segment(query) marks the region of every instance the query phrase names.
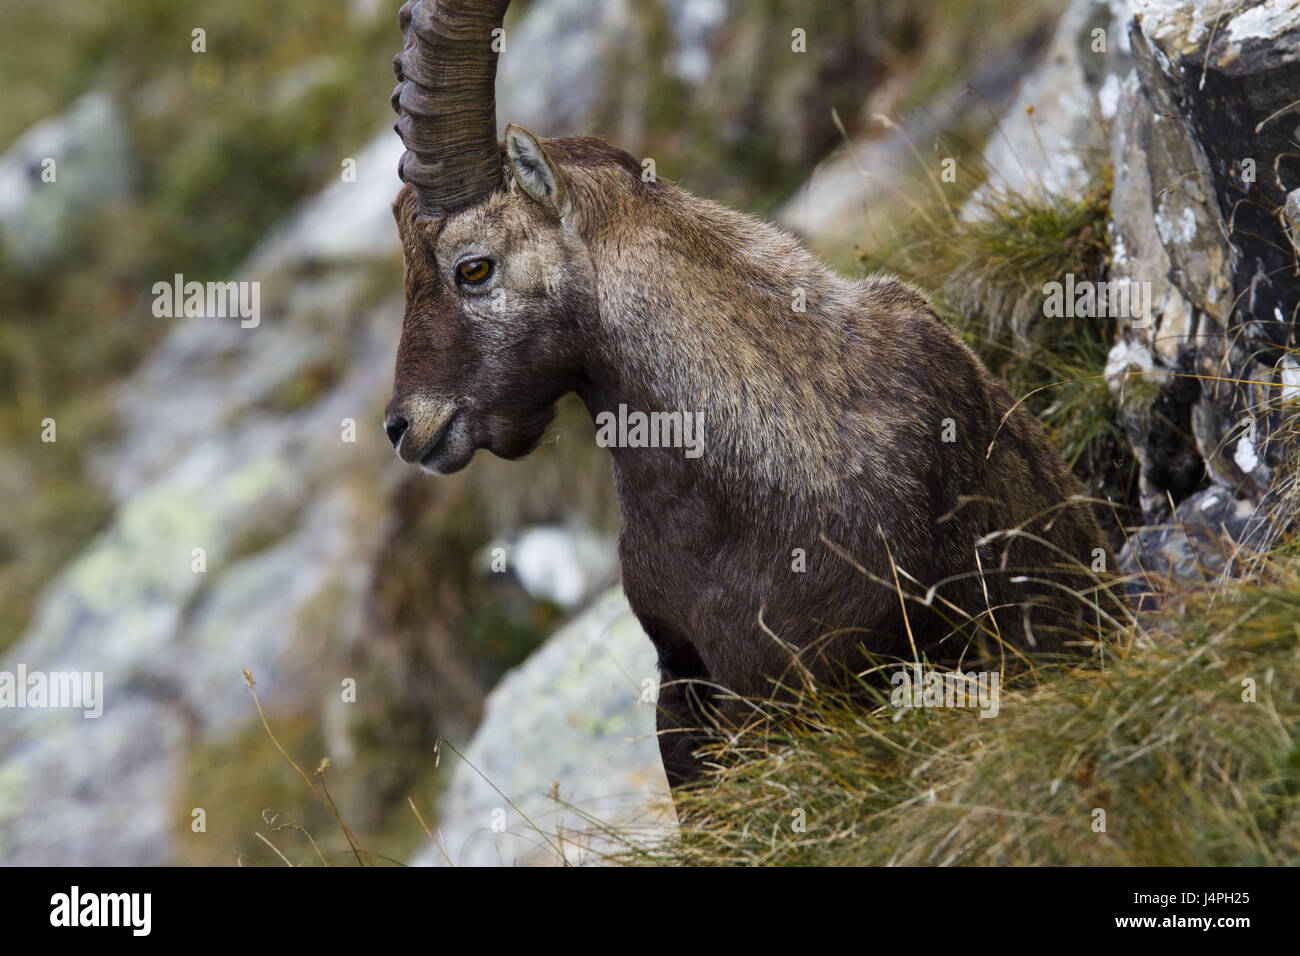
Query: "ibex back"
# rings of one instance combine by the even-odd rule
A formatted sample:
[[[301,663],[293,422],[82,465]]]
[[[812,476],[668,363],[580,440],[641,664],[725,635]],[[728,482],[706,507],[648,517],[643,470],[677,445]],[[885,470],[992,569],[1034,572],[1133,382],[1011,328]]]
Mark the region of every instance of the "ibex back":
[[[739,714],[738,697],[768,697],[803,673],[829,680],[859,673],[874,660],[945,660],[1060,651],[1087,633],[1089,598],[1110,558],[1090,510],[1035,419],[1021,409],[915,289],[890,276],[842,279],[779,229],[646,176],[633,156],[590,137],[542,140],[515,125],[496,143],[491,36],[509,2],[451,3],[404,5],[405,48],[397,60],[399,129],[408,148],[394,210],[405,254],[406,311],[385,427],[401,458],[438,475],[464,468],[479,447],[512,459],[537,446],[561,396],[576,391],[598,423],[649,413],[678,413],[703,423],[703,444],[694,453],[659,442],[625,441],[611,448],[623,516],[620,551],[626,597],[657,649],[661,668],[660,745],[670,782],[677,786],[698,776],[694,728]]]

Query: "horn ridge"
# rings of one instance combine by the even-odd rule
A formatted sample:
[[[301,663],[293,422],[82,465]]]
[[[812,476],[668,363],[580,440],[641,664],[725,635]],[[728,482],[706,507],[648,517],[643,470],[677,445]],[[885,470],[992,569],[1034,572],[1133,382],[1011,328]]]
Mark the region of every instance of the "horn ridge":
[[[404,38],[403,49],[394,57],[393,67],[398,83],[389,100],[399,118],[393,126],[407,148],[399,164],[399,177],[415,187],[422,212],[433,216],[477,201],[502,186],[503,178],[496,132],[495,85],[497,54],[492,48],[494,30],[501,26],[510,0],[406,0],[398,14]]]

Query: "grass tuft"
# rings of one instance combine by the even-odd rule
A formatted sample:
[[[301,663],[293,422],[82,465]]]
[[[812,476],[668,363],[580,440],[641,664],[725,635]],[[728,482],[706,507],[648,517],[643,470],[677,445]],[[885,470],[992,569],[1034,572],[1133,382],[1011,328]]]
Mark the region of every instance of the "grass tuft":
[[[679,813],[687,822],[675,840],[640,847],[629,841],[621,863],[704,865],[1295,865],[1300,853],[1300,556],[1276,558],[1265,578],[1253,583],[1234,582],[1222,591],[1182,595],[1123,642],[1104,664],[1040,668],[1004,679],[998,715],[984,720],[974,709],[895,708],[886,701],[869,713],[834,691],[816,687],[789,705],[766,704],[763,717],[716,746],[712,758],[718,769],[680,801]]]

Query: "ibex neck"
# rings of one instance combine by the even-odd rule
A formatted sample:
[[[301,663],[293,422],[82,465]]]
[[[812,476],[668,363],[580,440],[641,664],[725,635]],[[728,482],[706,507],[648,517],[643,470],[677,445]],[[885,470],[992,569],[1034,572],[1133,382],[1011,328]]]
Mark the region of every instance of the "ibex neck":
[[[696,416],[705,429],[702,454],[688,459],[685,447],[674,455],[630,446],[637,436],[620,431],[613,449],[618,470],[689,471],[693,482],[710,482],[739,503],[770,500],[773,494],[816,494],[835,479],[842,407],[848,393],[841,361],[858,298],[854,284],[833,274],[784,231],[667,186],[588,236],[598,281],[601,326],[586,369],[590,383],[583,396],[598,425],[631,413]]]

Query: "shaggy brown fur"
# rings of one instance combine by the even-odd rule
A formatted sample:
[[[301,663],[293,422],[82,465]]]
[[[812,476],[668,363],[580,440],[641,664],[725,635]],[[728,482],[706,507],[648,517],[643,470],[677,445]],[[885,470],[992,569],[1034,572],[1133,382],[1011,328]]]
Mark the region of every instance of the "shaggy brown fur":
[[[623,517],[620,547],[625,592],[660,655],[660,746],[670,781],[677,786],[699,775],[694,727],[744,713],[732,696],[767,697],[807,668],[824,680],[863,670],[873,659],[950,661],[1058,652],[1088,630],[1084,603],[1069,593],[1098,584],[1089,567],[1111,559],[1092,515],[1035,418],[1021,410],[917,290],[888,275],[850,281],[833,273],[784,231],[661,182],[644,182],[635,159],[595,138],[538,140],[512,127],[505,189],[468,208],[434,219],[422,216],[408,186],[393,206],[405,247],[407,306],[390,414],[403,425],[395,439],[403,458],[440,473],[461,468],[479,446],[511,458],[527,453],[540,440],[556,398],[575,390],[593,415],[619,410],[703,412],[705,453],[689,459],[680,448],[612,448]],[[483,287],[465,288],[454,277],[466,257],[491,259],[495,270]]]

